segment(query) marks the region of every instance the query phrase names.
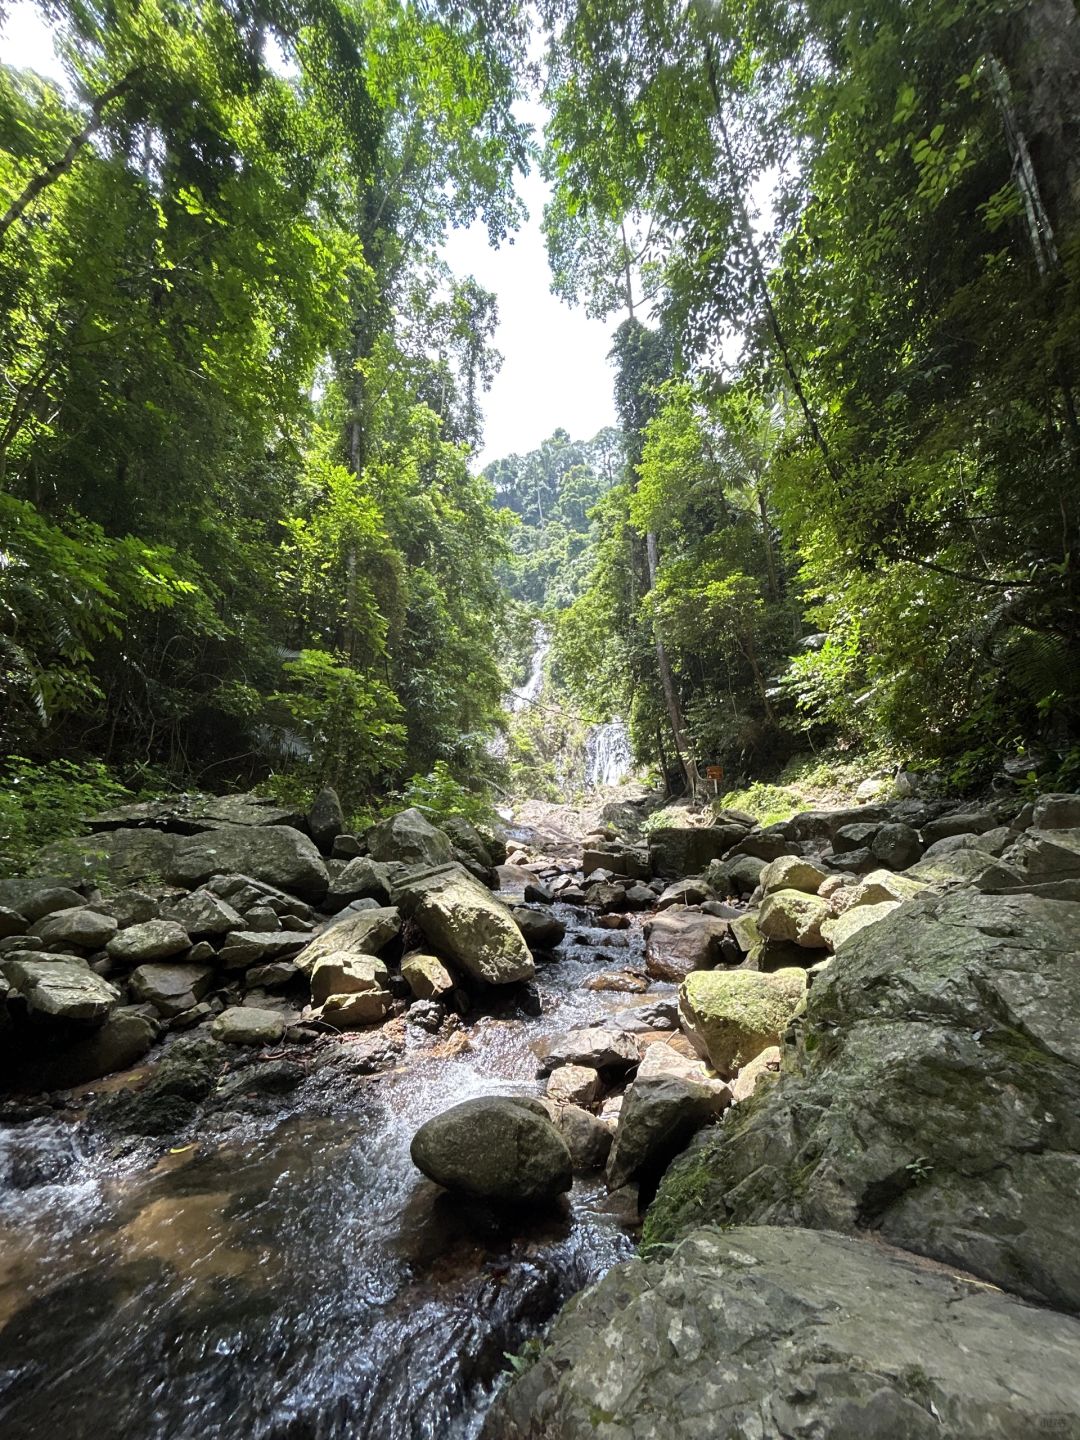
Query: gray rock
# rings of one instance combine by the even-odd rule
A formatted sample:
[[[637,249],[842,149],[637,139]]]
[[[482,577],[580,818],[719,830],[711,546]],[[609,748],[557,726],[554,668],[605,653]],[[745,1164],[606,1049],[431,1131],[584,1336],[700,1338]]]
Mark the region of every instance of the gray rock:
[[[1003,864],[1018,871],[1024,884],[1046,883],[1080,877],[1080,829],[1057,828],[1045,831],[1032,829],[1021,835],[1002,855]]]
[[[225,1009],[215,1018],[211,1026],[211,1033],[214,1039],[227,1044],[262,1045],[279,1043],[285,1033],[285,1019],[280,1012],[252,1007],[237,1006]]]
[[[573,1104],[584,1107],[596,1102],[601,1090],[601,1080],[598,1071],[590,1067],[577,1065],[563,1065],[554,1070],[548,1080],[545,1093],[547,1098],[558,1104]]]
[[[488,1440],[718,1440],[722,1437],[825,1437],[831,1440],[988,1440],[1026,1440],[1041,1434],[1077,1435],[1080,1399],[1080,1323],[1030,1306],[864,1241],[801,1228],[695,1229],[669,1258],[624,1262],[562,1312],[538,1361],[500,1393],[480,1434]]]
[[[196,793],[169,799],[136,803],[117,807],[90,818],[88,823],[96,832],[134,826],[149,826],[182,834],[193,834],[233,825],[259,826],[274,825],[299,826],[303,819],[297,811],[280,805],[271,798],[249,793],[226,796],[215,796]]]
[[[798,944],[811,950],[823,947],[822,925],[830,916],[830,908],[827,902],[816,895],[792,889],[775,891],[766,896],[758,912],[757,928],[765,939]]]
[[[787,825],[790,834],[797,839],[814,841],[829,840],[841,829],[849,825],[860,824],[880,824],[890,819],[890,809],[884,805],[866,804],[853,807],[803,812],[795,816]]]
[[[17,912],[31,923],[54,911],[76,907],[85,904],[85,897],[52,876],[0,878],[0,904]]]
[[[81,837],[69,837],[52,843],[38,852],[31,866],[31,872],[43,876],[62,876],[65,883],[84,884],[104,879],[121,887],[151,878],[160,880],[168,877],[177,837],[152,829],[117,829]]]
[[[24,935],[29,928],[30,923],[25,916],[9,908],[0,906],[0,939]]]
[[[860,823],[841,827],[833,835],[833,849],[836,853],[841,854],[872,847],[872,843],[878,832],[879,827],[875,824]]]
[[[700,874],[712,860],[719,859],[746,835],[746,827],[736,824],[694,828],[673,827],[657,828],[649,834],[649,849],[653,870],[656,875],[670,879]]]
[[[356,955],[366,954],[373,955],[386,946],[401,931],[401,912],[395,907],[376,907],[378,908],[349,911],[338,917],[314,939],[307,943],[296,958],[296,962],[301,971],[309,975],[317,961],[328,954],[346,952]]]
[[[218,954],[218,960],[223,968],[230,971],[245,970],[254,965],[296,958],[299,965],[299,953],[305,950],[307,939],[305,935],[292,932],[271,933],[241,930],[228,935]]]
[[[574,1173],[586,1173],[604,1168],[613,1142],[612,1130],[602,1120],[576,1104],[568,1104],[561,1107],[555,1123],[570,1152]]]
[[[397,861],[407,864],[437,865],[449,862],[453,856],[450,839],[442,830],[436,829],[417,808],[409,808],[370,828],[366,836],[369,853],[376,861]]]
[[[781,1079],[728,1118],[722,1145],[704,1147],[689,1174],[678,1160],[660,1190],[649,1224],[653,1239],[670,1239],[701,1221],[801,1224],[852,1231],[872,1226],[886,1239],[1060,1308],[1080,1309],[1080,1223],[1074,1197],[1080,1182],[1080,1040],[1074,1018],[1080,1011],[1080,905],[1019,895],[1003,896],[964,891],[910,900],[847,942],[841,959],[818,975],[784,1052]]]
[[[345,820],[340,800],[336,791],[331,787],[325,787],[315,797],[307,816],[308,829],[317,847],[324,853],[329,852],[338,836],[345,830]]]
[[[154,897],[136,888],[124,888],[112,894],[100,908],[115,918],[121,929],[155,919],[158,915],[158,904]]]
[[[160,919],[133,925],[113,936],[106,946],[110,958],[122,964],[138,964],[144,961],[161,960],[187,951],[190,947],[190,939],[184,928],[175,921]]]
[[[313,920],[313,911],[306,902],[272,885],[247,875],[235,874],[223,874],[214,876],[206,882],[205,889],[220,899],[227,901],[241,916],[254,906],[267,906],[280,917],[291,916],[309,923]]]
[[[401,972],[413,996],[419,1000],[436,999],[448,994],[453,990],[455,983],[453,976],[438,957],[420,952],[413,952],[402,958]]]
[[[287,985],[299,975],[298,966],[288,961],[272,961],[252,968],[245,973],[245,984],[253,988],[276,989]]]
[[[117,921],[111,916],[103,914],[87,906],[79,906],[68,909],[51,912],[31,926],[30,933],[40,938],[46,947],[70,945],[89,950],[96,950],[105,946],[117,933]]]
[[[493,1096],[466,1101],[424,1123],[414,1135],[410,1152],[414,1164],[429,1178],[448,1189],[474,1198],[514,1204],[534,1204],[549,1201],[572,1187],[572,1163],[569,1148],[540,1103],[527,1098]]]
[[[452,816],[441,822],[440,827],[450,840],[454,849],[469,857],[475,865],[485,870],[493,868],[495,860],[490,844],[472,824],[460,816]]]
[[[570,1065],[623,1072],[637,1065],[640,1057],[637,1045],[628,1032],[605,1026],[585,1027],[537,1042],[533,1048],[538,1052],[539,1074],[546,1075],[559,1066]]]
[[[253,906],[245,912],[243,928],[251,932],[262,933],[269,933],[276,932],[280,927],[280,922],[275,912],[267,906]]]
[[[533,978],[535,967],[524,938],[509,909],[472,877],[456,867],[437,875],[409,890],[402,902],[431,945],[454,962],[466,975],[489,984],[511,983]]]
[[[511,905],[510,912],[518,928],[522,933],[529,948],[551,949],[557,947],[565,937],[567,927],[563,921],[548,912]]]
[[[655,901],[656,909],[661,911],[677,905],[684,906],[697,905],[713,897],[713,892],[702,877],[689,877],[685,879],[674,881],[667,885]]]
[[[348,862],[344,870],[332,881],[327,898],[327,908],[345,906],[358,899],[370,898],[383,905],[389,902],[391,895],[391,867],[364,855]]]
[[[237,872],[294,894],[308,901],[318,902],[325,896],[329,883],[328,874],[316,847],[309,837],[287,825],[251,826],[225,825],[211,832],[177,838],[166,877],[174,883],[194,887],[219,874]]]
[[[778,1043],[783,1032],[803,1005],[807,991],[806,971],[791,966],[767,974],[751,970],[695,972],[686,978],[680,990],[679,1010],[681,1026],[696,1050],[720,1075],[731,1076],[763,1050]]]
[[[646,941],[646,970],[652,978],[678,982],[694,970],[707,969],[719,963],[737,964],[741,958],[731,934],[730,922],[696,912],[669,910],[647,921],[644,926]]]
[[[767,863],[791,852],[791,840],[783,830],[757,830],[747,835],[730,850],[727,857],[729,861],[745,858],[757,859]]]
[[[793,890],[816,894],[820,885],[827,879],[827,873],[822,867],[803,857],[785,853],[769,863],[761,873],[759,883],[765,896],[776,890]]]
[[[244,928],[243,919],[237,910],[206,888],[201,888],[162,908],[162,917],[171,920],[184,927],[191,936],[218,936]]]
[[[137,1001],[152,1005],[157,1013],[168,1019],[191,1008],[209,992],[214,983],[214,970],[208,966],[181,964],[148,963],[140,966],[133,971],[129,979],[131,995]]]
[[[71,956],[41,953],[31,956],[8,959],[0,962],[0,973],[11,987],[11,997],[20,996],[31,1016],[43,1021],[85,1026],[100,1025],[119,1002],[120,992],[94,972],[84,960]]]
[[[870,846],[874,859],[894,870],[904,870],[919,859],[923,848],[918,832],[912,826],[898,822],[884,824],[878,829]]]
[[[750,895],[757,887],[768,862],[756,856],[741,855],[722,862],[714,862],[708,867],[705,878],[710,887],[718,896],[739,895]]]
[[[387,1013],[391,1002],[391,995],[386,991],[373,989],[328,995],[321,1008],[321,1017],[325,1022],[346,1028],[371,1024],[382,1020]]]
[[[711,1080],[704,1064],[686,1059],[664,1043],[649,1046],[636,1077],[626,1093],[620,1113],[614,1142],[607,1165],[607,1184],[612,1191],[632,1180],[655,1180],[698,1130],[716,1120],[731,1103],[731,1090],[726,1084]]]
[[[1028,824],[1035,830],[1080,829],[1080,794],[1044,794],[1035,803]]]
[[[998,823],[997,817],[990,811],[965,812],[957,811],[939,817],[926,823],[922,828],[922,839],[927,846],[943,838],[964,834],[978,834],[995,828]]]
[[[377,957],[347,952],[331,952],[318,960],[312,968],[309,975],[313,1005],[320,1005],[332,995],[342,995],[366,992],[385,992],[388,979],[387,967]]]

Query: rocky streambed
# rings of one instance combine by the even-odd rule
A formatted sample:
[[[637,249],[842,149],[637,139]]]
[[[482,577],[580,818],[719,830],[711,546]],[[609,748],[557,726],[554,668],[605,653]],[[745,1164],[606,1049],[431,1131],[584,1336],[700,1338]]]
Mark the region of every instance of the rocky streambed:
[[[1077,1273],[1080,796],[970,806],[908,797],[804,814],[767,830],[735,811],[642,838],[608,827],[575,846],[522,834],[500,847],[458,821],[438,830],[410,811],[359,837],[342,834],[333,814],[270,815],[251,797],[196,801],[184,812],[104,816],[94,836],[42,854],[36,876],[0,883],[4,1061],[14,1093],[0,1112],[0,1420],[6,1434],[341,1436],[639,1440],[744,1436],[1080,1435],[1080,1284]],[[632,1258],[644,1211],[643,1257]]]

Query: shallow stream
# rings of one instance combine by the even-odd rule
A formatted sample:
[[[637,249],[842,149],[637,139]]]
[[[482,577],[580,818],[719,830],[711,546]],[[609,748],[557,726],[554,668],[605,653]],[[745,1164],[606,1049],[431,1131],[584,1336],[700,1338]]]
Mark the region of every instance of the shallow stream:
[[[356,1081],[343,1105],[340,1092],[320,1107],[318,1071],[272,1115],[243,1120],[221,1142],[190,1135],[147,1167],[108,1154],[90,1128],[50,1116],[0,1131],[0,1432],[6,1440],[213,1440],[218,1437],[288,1440],[461,1440],[476,1435],[507,1360],[573,1294],[631,1251],[633,1241],[606,1204],[602,1177],[577,1183],[561,1209],[523,1224],[457,1201],[421,1177],[408,1160],[411,1136],[424,1120],[462,1099],[489,1093],[540,1093],[530,1042],[634,1003],[628,994],[582,990],[587,975],[640,959],[640,932],[581,931],[582,912],[555,907],[571,928],[555,962],[538,971],[541,1016],[469,1019],[469,1049],[457,1056],[431,1055],[431,1040],[417,1032],[395,1070]]]

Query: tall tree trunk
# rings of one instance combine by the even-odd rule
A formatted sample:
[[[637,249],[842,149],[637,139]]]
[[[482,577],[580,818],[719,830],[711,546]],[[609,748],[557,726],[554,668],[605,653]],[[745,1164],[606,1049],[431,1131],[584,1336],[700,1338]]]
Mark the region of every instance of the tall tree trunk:
[[[658,620],[654,620],[654,632],[658,669],[675,746],[684,771],[691,795],[697,796],[701,782],[689,737],[686,731],[672,672],[663,641]],[[658,567],[658,550],[655,532],[649,532],[646,536],[646,550],[648,561],[650,589],[654,589]]]

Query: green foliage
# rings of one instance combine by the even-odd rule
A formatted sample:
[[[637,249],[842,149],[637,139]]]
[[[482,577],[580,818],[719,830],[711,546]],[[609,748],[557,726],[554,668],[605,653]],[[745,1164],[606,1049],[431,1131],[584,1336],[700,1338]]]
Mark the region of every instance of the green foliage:
[[[84,818],[131,797],[131,793],[102,762],[76,763],[57,759],[39,765],[16,755],[5,762],[0,785],[0,876],[24,872],[37,849],[53,840],[85,833]]]
[[[402,797],[403,805],[417,808],[429,816],[435,824],[452,816],[459,816],[475,825],[483,825],[491,822],[493,814],[489,798],[485,792],[470,789],[456,780],[445,762],[438,761],[428,775],[413,775],[405,785]]]

